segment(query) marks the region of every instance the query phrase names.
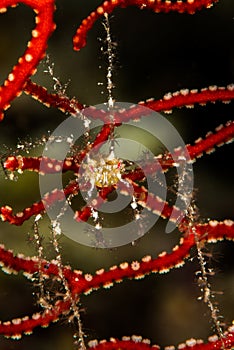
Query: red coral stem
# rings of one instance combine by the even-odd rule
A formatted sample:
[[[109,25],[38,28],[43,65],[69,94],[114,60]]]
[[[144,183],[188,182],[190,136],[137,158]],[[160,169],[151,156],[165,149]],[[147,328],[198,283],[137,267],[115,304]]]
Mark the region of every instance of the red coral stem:
[[[14,0],[2,0],[0,6],[1,13],[10,6],[15,6],[19,3],[23,3],[31,7],[36,14],[36,26],[32,33],[32,37],[28,44],[27,49],[12,70],[8,77],[0,88],[0,120],[3,119],[3,111],[9,107],[11,101],[20,94],[27,79],[33,74],[35,74],[37,65],[44,55],[47,45],[48,38],[55,29],[55,25],[53,21],[53,17],[55,8],[54,4],[54,0],[46,0],[42,2],[35,0],[22,0],[18,1]]]
[[[129,6],[135,6],[141,9],[149,9],[157,13],[162,12],[167,13],[173,11],[180,13],[186,13],[193,14],[197,11],[203,8],[208,8],[212,6],[212,5],[219,0],[198,0],[182,2],[183,1],[177,1],[174,3],[167,1],[138,0],[108,0],[110,1],[105,1],[94,11],[85,19],[82,22],[80,26],[77,30],[73,38],[73,48],[78,51],[86,45],[86,41],[87,33],[93,26],[96,21],[105,13],[111,14],[115,8],[120,7],[125,8]]]

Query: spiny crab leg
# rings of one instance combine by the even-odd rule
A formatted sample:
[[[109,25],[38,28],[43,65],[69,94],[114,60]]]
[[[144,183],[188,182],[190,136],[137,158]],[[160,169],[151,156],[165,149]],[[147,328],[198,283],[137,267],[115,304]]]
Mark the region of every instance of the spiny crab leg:
[[[192,145],[187,145],[187,151],[192,161],[201,156],[203,152],[210,153],[214,147],[232,141],[234,136],[234,122],[229,122],[224,126],[222,125],[217,128],[215,133],[208,133],[204,139],[199,139]],[[1,207],[1,216],[3,221],[9,221],[11,224],[20,225],[26,220],[28,220],[31,216],[36,215],[44,210],[43,202],[41,201],[34,204],[30,208],[26,208],[24,211],[14,215],[12,208],[6,206]],[[4,164],[5,169],[14,170],[31,170],[38,171],[40,164],[41,158],[24,158],[20,156],[15,157],[8,157]],[[73,170],[77,171],[79,167],[78,163],[73,158],[65,160],[63,165],[59,163],[57,161],[45,159],[44,168],[45,166],[45,173],[60,171],[62,166],[64,167],[64,170]],[[157,159],[165,172],[170,167],[175,166],[176,160],[181,155],[181,149],[177,149],[173,155],[168,154],[165,158],[159,156]],[[136,168],[136,172],[132,171],[123,175],[123,179],[134,181],[143,179],[146,175],[140,170]],[[155,174],[156,171],[160,170],[157,162],[145,166],[147,174]],[[94,144],[99,144],[103,140],[107,138],[111,129],[105,123],[104,127],[108,127],[104,134],[105,138],[101,132],[97,137]],[[91,209],[87,207],[87,208],[80,212],[76,212],[76,219],[83,217],[87,218],[91,213]],[[59,199],[59,197],[63,194],[56,190],[46,198],[51,202]],[[88,150],[84,150],[79,157],[82,161]],[[72,194],[67,190],[64,191],[68,193]],[[74,192],[77,193],[77,187]],[[70,185],[69,188],[73,188]]]
[[[14,171],[18,170],[22,171],[26,170],[44,173],[49,174],[56,173],[61,171],[65,172],[70,170],[76,173],[79,169],[79,165],[82,160],[92,148],[95,148],[103,142],[107,140],[111,132],[112,128],[110,124],[104,124],[100,133],[96,136],[95,141],[82,151],[78,152],[77,156],[66,158],[64,161],[60,161],[44,157],[24,157],[20,155],[7,157],[3,164],[5,170]],[[193,161],[197,158],[202,156],[203,153],[209,153],[213,151],[215,146],[220,146],[224,143],[230,143],[234,137],[234,121],[229,121],[225,125],[221,125],[216,128],[214,133],[208,132],[204,138],[197,139],[193,145],[187,145],[186,147],[191,161]],[[182,153],[182,149],[174,150],[173,154],[167,153],[163,155],[156,156],[157,162],[147,165],[146,166],[147,173],[151,174],[162,169],[165,171],[169,168],[175,166],[176,160]],[[142,178],[141,171],[139,177]],[[131,177],[128,173],[126,176]],[[140,170],[136,170],[137,174]]]
[[[21,172],[26,170],[36,172],[40,172],[40,174],[51,174],[60,172],[73,171],[76,173],[78,172],[81,162],[85,157],[94,147],[96,152],[100,146],[101,147],[102,143],[108,140],[109,136],[113,129],[112,124],[104,124],[99,132],[96,136],[94,141],[88,145],[83,149],[79,151],[72,157],[66,157],[63,161],[49,158],[47,157],[24,157],[20,155],[14,156],[8,156],[3,163],[4,170],[17,171]]]
[[[97,147],[108,138],[113,126],[110,124],[104,124],[101,130],[96,137],[93,143],[88,145],[85,149],[81,151],[73,158],[67,158],[64,162],[44,157],[33,157],[11,156],[6,159],[3,165],[5,169],[12,171],[17,170],[21,172],[27,170],[39,172],[42,174],[49,174],[61,171],[72,170],[77,173],[79,169],[79,163],[93,147],[99,148]],[[17,225],[22,225],[24,221],[29,219],[31,217],[44,212],[44,203],[52,205],[55,201],[64,200],[64,195],[66,196],[70,194],[76,195],[79,188],[78,182],[72,182],[62,191],[56,189],[49,194],[46,195],[44,199],[34,204],[30,207],[26,208],[21,212],[13,214],[13,209],[8,206],[2,206],[0,209],[1,217],[3,221],[7,221],[12,224]]]

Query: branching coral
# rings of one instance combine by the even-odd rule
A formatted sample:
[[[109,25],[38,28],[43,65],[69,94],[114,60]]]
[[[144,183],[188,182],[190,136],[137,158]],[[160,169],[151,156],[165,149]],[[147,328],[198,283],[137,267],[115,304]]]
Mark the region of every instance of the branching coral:
[[[99,268],[95,274],[84,273],[62,264],[60,252],[55,232],[59,229],[57,221],[52,226],[54,248],[57,255],[55,260],[47,261],[42,256],[26,257],[22,254],[15,254],[1,245],[0,250],[0,260],[4,272],[17,274],[20,270],[32,281],[37,273],[41,282],[50,278],[62,283],[64,295],[45,306],[44,310],[29,317],[18,318],[0,324],[0,333],[18,340],[24,334],[30,334],[36,326],[46,326],[72,311],[72,317],[78,324],[77,336],[81,337],[76,344],[79,349],[86,349],[81,328],[78,304],[80,296],[101,288],[107,288],[126,279],[140,279],[152,273],[165,273],[172,269],[181,267],[190,256],[192,248],[195,247],[201,256],[200,263],[202,263],[202,248],[205,243],[234,239],[234,222],[228,219],[222,221],[210,220],[204,224],[195,219],[189,210],[177,227],[181,235],[179,244],[174,247],[170,253],[163,252],[154,258],[149,255],[144,256],[141,261],[123,262],[106,270]],[[4,171],[16,171],[23,172],[28,170],[42,174],[49,174],[72,171],[77,174],[84,159],[90,151],[101,143],[113,137],[113,131],[126,121],[142,118],[142,106],[157,111],[170,111],[176,108],[219,101],[228,102],[234,98],[234,84],[225,87],[210,86],[199,91],[184,89],[178,92],[169,93],[159,100],[148,100],[132,107],[128,110],[117,111],[111,121],[106,119],[106,115],[103,111],[86,108],[83,115],[87,118],[91,110],[94,117],[104,122],[102,129],[83,149],[66,158],[64,162],[45,157],[27,157],[19,155],[9,155],[3,162]],[[23,91],[47,106],[56,108],[75,117],[83,109],[83,105],[74,98],[70,99],[64,94],[50,92],[28,79],[34,74],[39,63],[45,54],[48,39],[56,27],[53,20],[55,5],[53,0],[14,1],[2,0],[0,12],[5,12],[9,6],[14,6],[21,2],[31,7],[36,14],[36,26],[32,33],[32,37],[25,52],[2,86],[0,92],[0,107],[2,114],[10,105],[11,101]],[[117,7],[135,6],[141,9],[149,9],[157,13],[175,12],[193,14],[202,9],[211,7],[217,0],[160,1],[156,0],[110,0],[103,3],[84,20],[73,38],[74,49],[78,51],[86,45],[87,32],[91,29],[98,18],[105,14],[110,14]],[[47,194],[39,201],[17,213],[6,204],[0,208],[2,220],[19,226],[32,217],[35,217],[35,229],[34,238],[38,246],[39,254],[42,249],[39,235],[37,231],[37,221],[45,211],[45,207],[62,200],[64,193],[67,198],[77,196],[81,188],[76,181],[71,180],[63,191],[57,189]],[[163,201],[144,187],[145,175],[140,168],[129,168],[125,166],[121,174],[123,191],[128,191],[126,183],[131,184],[137,201],[137,205],[174,222],[182,215],[180,208],[175,208],[165,201],[161,213],[159,207]],[[179,349],[231,349],[234,345],[234,331],[232,326],[225,332],[221,327],[211,300],[210,286],[206,279],[206,269],[200,275],[200,287],[204,295],[204,300],[210,308],[217,335],[209,339],[208,343],[192,339],[180,345]],[[230,121],[225,125],[217,126],[215,131],[185,147],[191,161],[195,161],[205,153],[209,154],[217,146],[232,142],[234,134],[234,123]],[[158,349],[156,345],[150,345],[149,341],[137,336],[120,340],[112,339],[108,341],[91,341],[88,346],[95,350],[108,349]],[[147,173],[154,174],[175,167],[182,153],[180,148],[155,157],[153,162],[147,165]],[[87,205],[75,212],[75,218],[78,222],[87,220],[94,215],[92,205]],[[107,185],[99,186],[99,197],[101,202],[108,199],[108,195],[116,189],[115,184],[107,181]]]

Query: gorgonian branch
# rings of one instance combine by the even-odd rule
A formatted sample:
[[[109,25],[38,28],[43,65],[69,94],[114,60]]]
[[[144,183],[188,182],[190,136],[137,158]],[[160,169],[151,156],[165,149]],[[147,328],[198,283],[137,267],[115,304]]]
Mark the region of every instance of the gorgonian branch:
[[[37,100],[41,103],[48,107],[53,107],[58,109],[65,113],[75,114],[76,113],[84,108],[84,106],[74,98],[73,99],[69,99],[68,97],[61,94],[51,93],[48,92],[46,88],[37,84],[29,79],[26,83],[23,89],[26,94],[30,94],[33,98]]]
[[[89,150],[99,145],[108,138],[111,131],[111,124],[104,124],[102,129],[95,139],[93,143],[73,157],[66,158],[64,161],[60,161],[43,157],[33,157],[11,156],[6,159],[4,163],[4,169],[12,171],[18,170],[22,171],[27,170],[39,172],[43,174],[52,174],[58,172],[71,170],[78,173],[82,160]],[[54,189],[53,193],[48,193],[43,200],[38,202],[18,213],[14,214],[12,208],[8,206],[1,206],[0,211],[2,220],[15,225],[22,225],[24,221],[44,211],[44,204],[51,205],[57,201],[63,200],[65,196],[72,194],[76,195],[80,189],[77,182],[73,182],[65,188],[64,192]],[[186,148],[188,152],[189,160],[193,161],[205,152],[210,153],[215,147],[232,141],[234,136],[234,122],[229,122],[224,126],[219,126],[214,133],[207,133],[204,139],[199,138],[193,145],[187,145]],[[183,150],[177,149],[171,154],[160,155],[155,158],[157,161],[145,165],[144,170],[148,174],[155,175],[157,171],[165,171],[176,165]],[[129,172],[125,171],[122,178],[129,181],[143,181],[146,175],[140,168]],[[79,220],[87,221],[91,214],[91,210],[89,206],[76,213],[75,218]],[[157,198],[149,194],[150,203],[152,211],[157,211]],[[135,184],[135,191],[142,192],[143,190]],[[106,197],[112,191],[107,191]],[[99,200],[103,201],[104,197]],[[144,205],[143,201],[140,203]]]
[[[111,267],[106,271],[102,268],[96,271],[95,275],[77,270],[72,271],[69,266],[63,268],[63,274],[68,283],[73,295],[77,298],[82,294],[87,294],[100,288],[110,288],[114,283],[118,283],[126,279],[141,279],[147,275],[153,273],[164,273],[168,272],[173,268],[178,268],[183,266],[186,260],[190,255],[191,248],[196,245],[196,239],[198,237],[199,241],[204,242],[214,242],[225,239],[234,240],[234,224],[232,220],[227,220],[220,222],[210,220],[207,224],[198,224],[195,228],[197,237],[192,232],[188,233],[188,228],[184,222],[183,230],[186,231],[186,236],[180,239],[179,245],[176,245],[170,253],[162,252],[155,259],[148,255],[143,257],[141,261],[123,262],[118,266],[116,265]],[[23,270],[26,277],[33,278],[33,274],[38,271],[38,267],[41,266],[41,273],[46,276],[55,277],[60,278],[58,267],[56,262],[52,261],[41,261],[36,257],[25,257],[21,254],[14,256],[13,252],[5,249],[4,245],[0,245],[0,261],[4,272],[11,273],[16,273]],[[53,309],[42,313],[38,313],[30,318],[26,317],[7,322],[0,324],[0,333],[14,337],[19,337],[24,333],[31,332],[38,325],[44,326],[58,319],[59,315],[69,311],[70,303],[68,302],[57,301]]]
[[[157,100],[151,98],[145,101],[138,102],[139,106],[146,107],[158,112],[162,111],[170,113],[175,108],[187,107],[190,108],[197,104],[203,106],[210,102],[219,102],[227,103],[234,99],[234,84],[230,84],[226,87],[210,86],[211,87],[201,89],[200,91],[196,89],[188,90],[190,89],[182,89],[179,91],[166,93],[161,99]],[[24,88],[24,91],[43,104],[48,107],[54,107],[64,112],[75,114],[80,110],[86,116],[102,120],[104,122],[110,122],[107,119],[107,113],[104,111],[96,109],[93,107],[86,107],[74,99],[70,99],[66,96],[54,93],[53,94],[49,94],[46,89],[28,80]],[[114,112],[114,117],[115,123],[122,123],[131,120],[136,120],[142,117],[144,110],[136,105],[134,105],[126,111],[121,111]]]
[[[185,2],[177,0],[174,4],[170,1],[143,0],[107,0],[95,10],[85,19],[82,22],[80,26],[77,30],[74,36],[73,41],[73,48],[78,51],[86,45],[86,39],[88,31],[92,28],[95,22],[102,16],[106,13],[110,14],[118,7],[125,8],[129,6],[135,6],[141,9],[149,9],[154,12],[158,13],[162,12],[167,13],[172,11],[180,13],[186,13],[193,14],[197,11],[203,8],[208,8],[212,6],[212,5],[219,0],[190,0]]]
[[[28,78],[32,75],[35,74],[37,65],[44,56],[47,45],[47,42],[49,37],[55,29],[55,25],[53,19],[54,11],[55,9],[54,0],[46,0],[42,1],[32,0],[2,0],[0,4],[0,12],[3,13],[10,6],[15,6],[19,3],[23,3],[31,7],[34,11],[36,15],[35,22],[36,20],[36,26],[32,33],[32,37],[27,46],[26,50],[12,70],[3,84],[0,88],[0,121],[3,117],[3,111],[9,107],[11,101],[22,92],[23,87]]]
[[[89,342],[89,346],[91,350],[119,350],[117,349],[126,350],[157,350],[162,349],[157,345],[152,345],[149,339],[144,339],[140,336],[134,336],[129,337],[125,336],[120,340],[112,337],[109,341],[105,340],[98,342],[97,340],[93,340]],[[203,340],[199,339],[195,339],[193,338],[188,340],[184,343],[178,345],[178,349],[189,350],[210,350],[217,349],[222,350],[224,345],[226,349],[231,349],[234,343],[234,327],[232,326],[225,332],[225,336],[222,343],[216,336],[210,336],[207,343],[203,343]],[[174,345],[164,349],[174,349]]]
[[[79,270],[74,270],[69,266],[64,266],[57,260],[48,261],[40,257],[26,257],[22,254],[14,255],[12,251],[8,250],[1,244],[0,249],[0,261],[3,271],[16,274],[21,270],[31,281],[39,273],[47,278],[59,281],[63,278],[72,296],[69,300],[57,300],[46,309],[29,317],[27,316],[0,323],[0,333],[16,339],[20,338],[22,334],[29,334],[37,326],[46,326],[55,321],[63,314],[68,315],[72,302],[76,304],[80,296],[101,288],[107,288],[126,279],[140,279],[152,273],[163,273],[182,266],[191,253],[191,248],[196,247],[198,243],[213,242],[226,239],[234,241],[234,224],[232,220],[225,220],[221,222],[210,220],[205,224],[189,222],[188,218],[184,218],[178,226],[180,233],[180,242],[169,252],[163,252],[156,257],[146,256],[139,261],[123,262],[110,268],[106,271],[102,268],[98,269],[95,274],[85,273]],[[209,102],[220,101],[226,103],[234,99],[234,86],[231,84],[226,87],[211,86],[200,91],[183,89],[178,92],[166,94],[162,99],[155,101],[151,99],[134,106],[128,110],[114,112],[114,119],[112,124],[107,120],[106,112],[88,107],[83,112],[86,117],[90,116],[100,119],[105,123],[94,141],[76,154],[62,161],[47,158],[37,157],[9,156],[4,163],[4,168],[10,171],[17,171],[21,172],[27,170],[48,174],[71,170],[77,173],[84,158],[92,148],[97,147],[103,142],[108,140],[115,127],[126,121],[142,118],[142,111],[139,107],[144,106],[156,111],[170,111],[174,108],[186,106],[190,107],[197,103],[203,105]],[[4,118],[2,112],[9,107],[10,102],[24,90],[42,103],[50,107],[54,107],[76,116],[84,106],[74,98],[70,99],[61,93],[53,94],[48,93],[46,89],[30,81],[29,77],[35,73],[37,65],[44,55],[49,37],[55,28],[53,20],[54,10],[54,0],[2,0],[0,6],[0,12],[5,12],[7,7],[22,3],[31,7],[36,14],[36,25],[26,50],[0,89],[0,119]],[[201,9],[211,7],[217,0],[158,1],[154,0],[107,0],[94,11],[82,22],[73,39],[74,49],[78,51],[85,46],[88,31],[92,28],[97,19],[106,13],[111,13],[117,7],[135,6],[141,9],[149,9],[155,12],[175,12],[192,14]],[[14,215],[12,208],[4,205],[1,209],[1,215],[2,219],[16,225],[22,225],[24,221],[43,212],[46,205],[62,200],[66,196],[78,194],[80,187],[77,181],[72,181],[62,190],[55,189],[50,193],[46,194],[42,200]],[[142,185],[145,175],[139,167],[128,172],[126,168],[122,175],[123,179],[131,184],[134,190],[134,195],[141,206],[164,217],[177,221],[171,215],[174,208],[165,201],[163,211],[159,211],[160,198],[151,193]],[[218,127],[213,134],[209,133],[202,139],[198,139],[195,144],[185,146],[191,161],[201,156],[203,152],[209,153],[216,146],[232,141],[234,134],[234,123],[229,121],[226,125]],[[159,348],[140,337],[125,338],[121,340],[115,339],[99,342],[93,341],[88,345],[94,350],[132,350],[145,350]],[[207,344],[191,339],[178,347],[181,349],[199,350],[230,349],[234,346],[234,331],[232,326],[220,340],[217,336],[210,338]],[[168,153],[156,157],[159,164],[150,164],[146,166],[147,173],[154,174],[158,171],[165,171],[171,167],[176,166],[176,157],[179,157],[181,150],[175,150],[172,154]],[[87,206],[75,214],[77,220],[87,220],[92,214],[91,208]],[[108,195],[116,186],[102,187],[99,192],[100,202],[106,200]],[[128,192],[126,186],[122,183],[122,190]],[[180,208],[173,211],[180,216]]]

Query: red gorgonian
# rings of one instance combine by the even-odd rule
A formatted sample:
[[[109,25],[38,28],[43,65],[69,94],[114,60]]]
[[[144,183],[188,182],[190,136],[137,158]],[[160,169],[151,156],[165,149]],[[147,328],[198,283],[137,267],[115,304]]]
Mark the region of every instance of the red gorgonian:
[[[63,264],[57,235],[59,227],[55,225],[51,228],[53,244],[56,258],[52,260],[45,260],[38,222],[45,212],[45,205],[50,205],[61,200],[62,191],[56,188],[39,201],[17,213],[8,205],[3,205],[0,210],[2,220],[21,227],[26,220],[34,218],[33,229],[33,239],[39,255],[35,257],[27,257],[20,253],[16,255],[1,244],[0,249],[0,260],[4,271],[16,274],[21,271],[30,279],[38,282],[40,311],[35,314],[0,323],[0,334],[19,340],[23,334],[30,334],[36,326],[47,326],[64,315],[77,326],[74,336],[76,349],[86,349],[85,341],[80,318],[79,299],[82,294],[87,294],[102,287],[107,288],[126,279],[140,279],[152,273],[163,273],[182,266],[191,255],[192,249],[196,249],[200,269],[197,279],[197,283],[202,292],[203,298],[209,309],[216,334],[204,343],[200,340],[191,339],[179,345],[179,349],[231,349],[234,345],[234,326],[224,329],[218,315],[218,309],[215,305],[209,281],[209,275],[212,271],[207,270],[203,251],[205,243],[234,239],[234,222],[228,218],[222,221],[211,219],[206,222],[197,219],[196,209],[192,202],[184,218],[178,225],[177,229],[180,234],[180,242],[168,253],[164,252],[155,257],[146,254],[140,261],[122,262],[107,269],[99,268],[95,274],[85,273]],[[198,90],[183,89],[178,92],[166,94],[161,100],[147,100],[126,111],[117,112],[111,121],[106,120],[106,115],[100,110],[91,110],[96,119],[104,119],[104,125],[94,138],[63,161],[41,157],[25,156],[18,153],[6,156],[2,160],[4,170],[7,174],[28,171],[52,174],[60,171],[77,173],[83,160],[90,150],[110,138],[114,138],[114,131],[124,122],[141,118],[142,106],[157,111],[169,111],[182,106],[204,105],[208,102],[230,102],[234,97],[234,85],[230,84],[225,87],[212,86]],[[60,91],[50,93],[43,87],[31,81],[30,77],[34,74],[39,63],[45,55],[48,41],[55,28],[54,18],[55,4],[53,0],[29,0],[19,1],[1,0],[0,9],[2,14],[10,7],[22,3],[33,8],[36,24],[26,50],[8,76],[0,90],[0,107],[2,120],[6,109],[10,107],[11,102],[23,92],[29,94],[45,105],[56,108],[67,114],[75,115],[85,108],[83,104],[74,98],[70,99]],[[74,49],[78,51],[85,47],[88,32],[99,18],[113,12],[116,7],[124,8],[134,6],[142,10],[147,9],[157,13],[167,13],[171,12],[191,14],[212,6],[217,0],[160,1],[156,0],[107,0],[82,21],[73,38]],[[194,161],[205,153],[210,154],[216,146],[221,146],[232,141],[234,133],[234,121],[229,121],[224,125],[218,125],[213,133],[209,132],[203,139],[198,139],[193,143],[186,146],[190,161]],[[123,166],[121,177],[132,186],[137,206],[143,208],[147,205],[147,210],[158,213],[162,201],[157,195],[149,193],[145,185],[145,175],[139,167],[131,167]],[[95,350],[108,349],[153,349],[160,348],[139,336],[134,336],[106,341],[90,341],[87,346]],[[153,175],[162,170],[166,171],[176,166],[175,159],[180,158],[181,150],[175,149],[172,153],[168,152],[157,157],[158,163],[147,164],[147,170]],[[109,174],[111,180],[99,181],[95,182],[100,200],[108,200],[108,196],[115,190],[117,178],[112,182],[113,165]],[[175,221],[181,214],[179,210],[165,200],[160,216]],[[94,216],[92,205],[86,205],[75,212],[75,221],[86,221]],[[76,197],[79,193],[79,183],[71,179],[62,192],[68,197]],[[46,281],[51,280],[59,285],[57,296],[47,298]]]

